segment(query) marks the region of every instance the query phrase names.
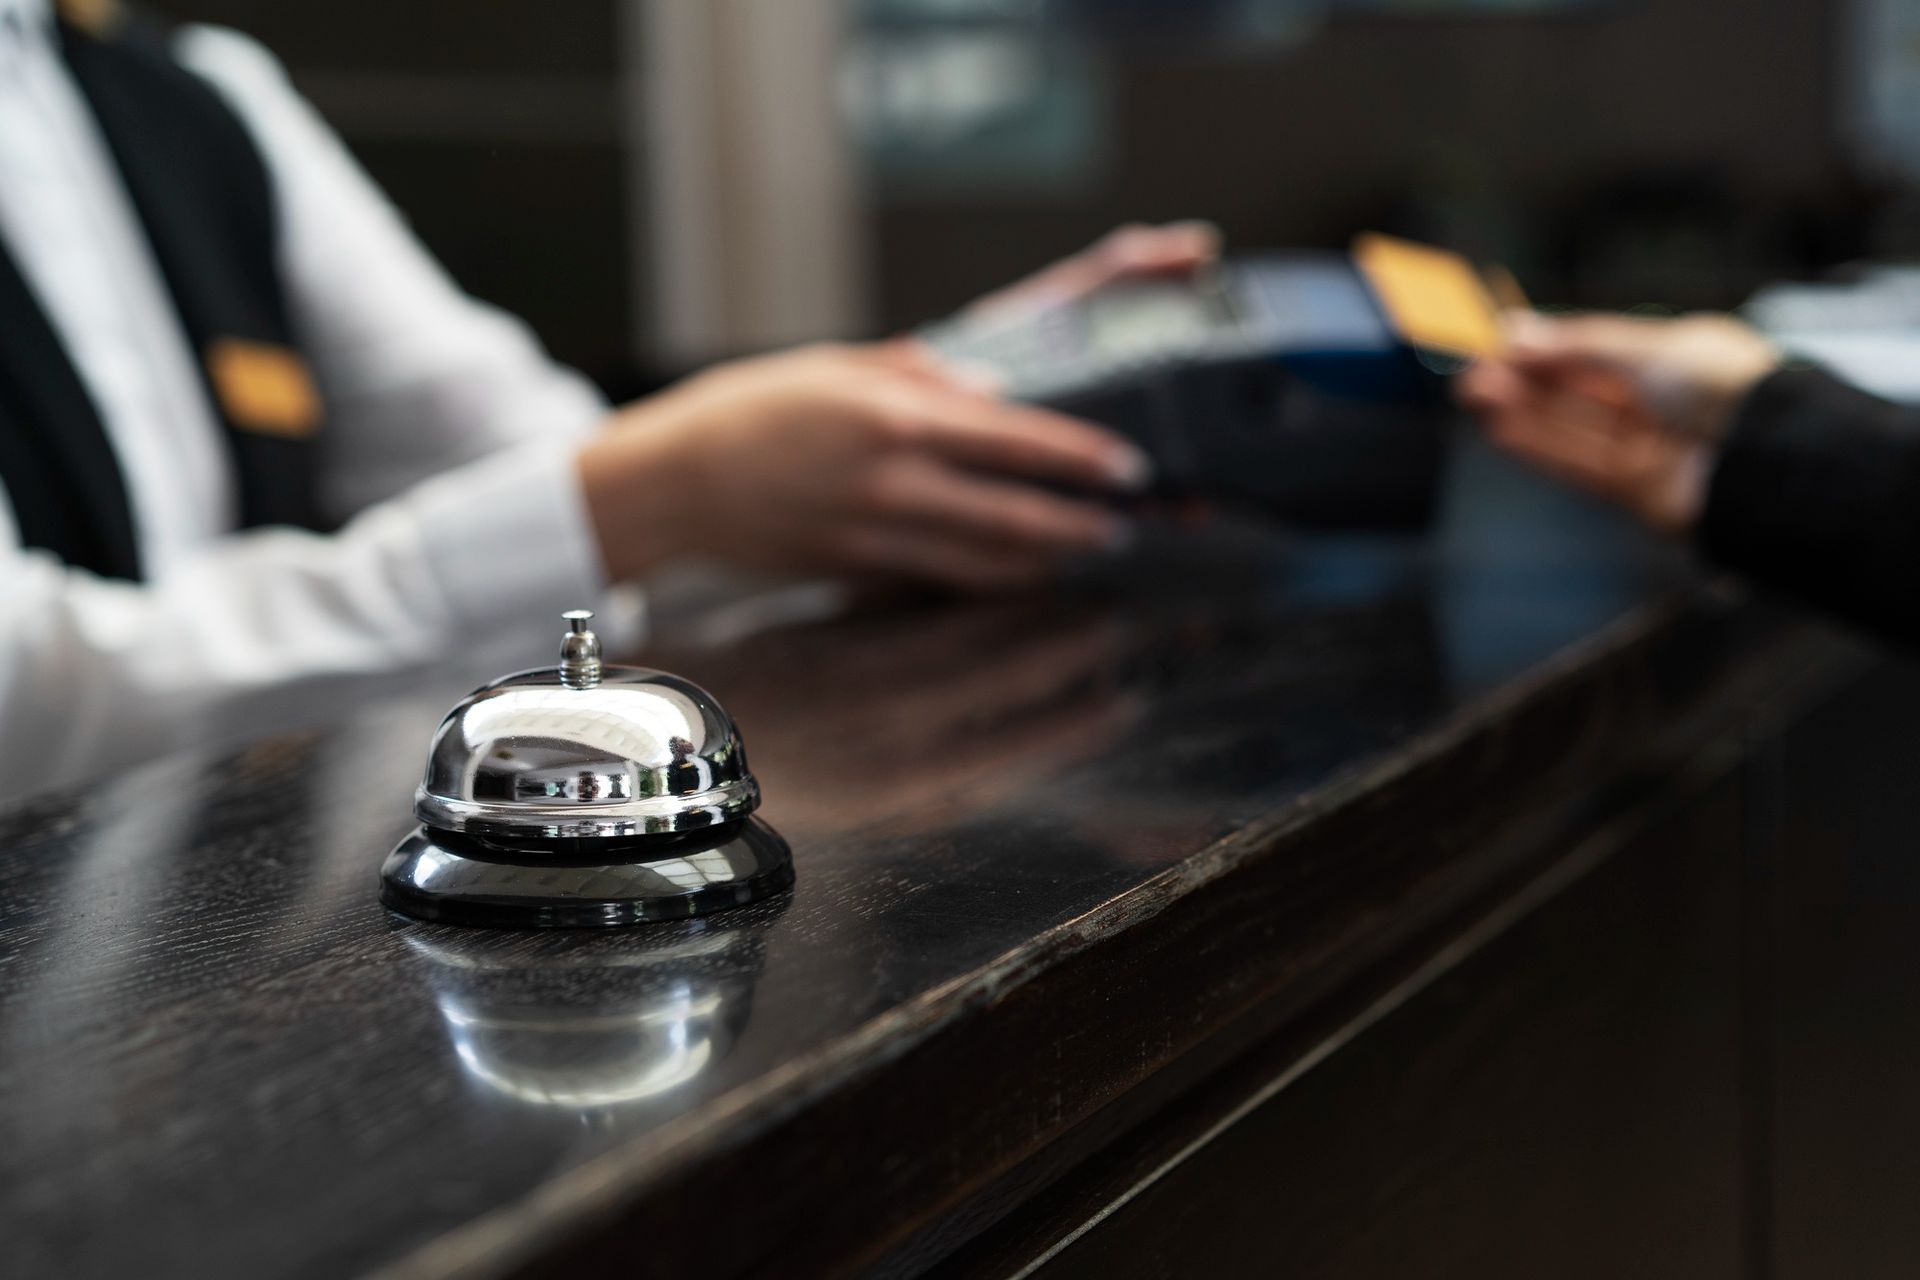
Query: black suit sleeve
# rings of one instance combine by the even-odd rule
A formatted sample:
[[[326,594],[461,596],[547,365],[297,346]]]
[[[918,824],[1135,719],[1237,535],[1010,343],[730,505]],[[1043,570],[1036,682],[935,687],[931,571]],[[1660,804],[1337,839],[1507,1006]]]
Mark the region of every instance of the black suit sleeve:
[[[1885,402],[1818,370],[1788,368],[1775,373],[1756,387],[1737,414],[1713,474],[1697,536],[1715,560],[1901,642],[1920,645],[1920,410]]]

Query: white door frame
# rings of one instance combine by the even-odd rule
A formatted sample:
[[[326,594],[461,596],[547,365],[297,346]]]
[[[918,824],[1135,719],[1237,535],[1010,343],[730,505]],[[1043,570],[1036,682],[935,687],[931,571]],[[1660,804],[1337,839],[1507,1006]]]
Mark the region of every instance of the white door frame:
[[[683,362],[820,338],[858,336],[868,332],[867,218],[856,157],[835,100],[835,81],[848,13],[844,0],[625,0],[623,28],[629,170],[634,176],[630,229],[637,314],[648,316],[641,355]]]

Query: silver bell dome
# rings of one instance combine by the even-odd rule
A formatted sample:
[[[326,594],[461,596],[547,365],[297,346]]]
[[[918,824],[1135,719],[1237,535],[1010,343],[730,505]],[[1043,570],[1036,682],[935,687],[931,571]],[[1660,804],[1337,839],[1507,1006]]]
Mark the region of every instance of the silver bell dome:
[[[422,825],[393,848],[382,868],[382,900],[396,910],[428,920],[509,927],[609,925],[688,917],[743,904],[785,890],[794,880],[785,840],[753,814],[761,799],[737,727],[712,696],[690,682],[665,672],[604,664],[586,611],[573,611],[557,666],[515,673],[475,690],[447,715],[434,735],[413,810]]]
[[[574,611],[558,666],[511,674],[472,693],[447,715],[433,738],[423,783],[416,792],[415,813],[430,828],[496,839],[639,836],[693,831],[746,817],[760,801],[736,726],[712,696],[691,682],[665,672],[601,664],[598,641],[585,625],[591,614]]]

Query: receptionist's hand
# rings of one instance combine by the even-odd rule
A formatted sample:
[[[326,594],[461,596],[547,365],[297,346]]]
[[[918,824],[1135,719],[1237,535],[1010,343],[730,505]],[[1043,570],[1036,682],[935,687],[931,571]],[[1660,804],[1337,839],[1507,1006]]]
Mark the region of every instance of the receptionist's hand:
[[[1119,547],[1128,537],[1125,518],[1100,503],[1049,491],[1043,484],[1117,493],[1138,490],[1148,480],[1148,460],[1132,445],[1090,424],[1001,400],[940,365],[914,343],[818,346],[719,366],[617,414],[610,428],[581,452],[580,475],[608,571],[617,579],[637,577],[671,560],[694,557],[748,568],[911,577],[970,589],[1010,585],[1045,577],[1067,556]]]
[[[1116,281],[1142,277],[1186,275],[1218,259],[1221,242],[1219,230],[1208,222],[1193,220],[1157,225],[1131,224],[1119,227],[1086,249],[974,302],[967,311],[974,316],[1003,311],[1038,310],[1080,297]]]
[[[1654,527],[1674,534],[1690,528],[1700,515],[1715,449],[1744,396],[1780,362],[1777,350],[1755,331],[1726,316],[1700,315],[1668,320],[1611,316],[1549,317],[1526,313],[1513,318],[1510,350],[1498,359],[1483,360],[1461,375],[1455,387],[1460,400],[1481,418],[1495,443],[1546,471],[1631,510]]]

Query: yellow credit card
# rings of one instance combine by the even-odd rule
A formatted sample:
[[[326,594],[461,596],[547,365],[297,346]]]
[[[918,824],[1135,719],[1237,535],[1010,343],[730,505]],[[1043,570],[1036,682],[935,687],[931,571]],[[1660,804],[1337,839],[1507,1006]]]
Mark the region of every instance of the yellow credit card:
[[[1366,233],[1355,239],[1351,255],[1403,341],[1414,347],[1451,355],[1477,358],[1499,354],[1505,344],[1499,319],[1500,307],[1486,281],[1465,258],[1451,252],[1376,233]]]

